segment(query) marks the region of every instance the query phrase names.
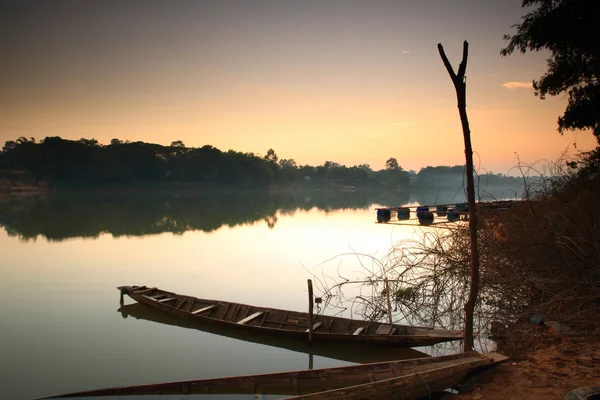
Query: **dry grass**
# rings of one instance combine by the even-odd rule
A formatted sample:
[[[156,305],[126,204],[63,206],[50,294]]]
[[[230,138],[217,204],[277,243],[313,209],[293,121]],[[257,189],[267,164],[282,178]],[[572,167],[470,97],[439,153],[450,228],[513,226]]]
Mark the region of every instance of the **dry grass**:
[[[501,342],[510,357],[525,357],[533,339],[539,343],[539,329],[524,322],[534,313],[544,314],[550,320],[563,322],[583,335],[598,332],[600,321],[597,317],[600,311],[600,178],[598,174],[561,175],[552,171],[558,178],[537,180],[538,187],[527,186],[523,201],[515,202],[507,209],[481,209],[478,244],[480,251],[481,285],[475,319],[476,336],[483,338],[490,336],[491,322],[506,327],[507,336]],[[382,258],[353,254],[360,263],[360,274],[350,277],[323,275],[317,282],[326,306],[352,310],[352,314],[371,320],[385,320],[387,313],[384,279],[388,278],[393,311],[393,320],[413,324],[459,329],[463,327],[464,305],[468,296],[469,238],[467,223],[456,223],[447,229],[425,233],[419,241],[398,243]],[[492,224],[504,226],[508,235],[507,240],[497,240]]]

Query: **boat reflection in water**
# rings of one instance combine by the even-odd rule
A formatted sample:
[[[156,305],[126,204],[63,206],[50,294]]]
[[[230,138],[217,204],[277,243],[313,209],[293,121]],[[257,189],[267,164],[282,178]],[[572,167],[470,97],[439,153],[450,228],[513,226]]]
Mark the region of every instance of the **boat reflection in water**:
[[[312,357],[313,355],[356,363],[369,363],[383,361],[408,359],[429,357],[429,355],[410,348],[403,348],[345,344],[333,342],[313,342],[311,346],[306,342],[253,332],[243,331],[213,324],[190,321],[167,314],[161,311],[139,303],[121,306],[118,310],[124,318],[132,317],[139,319],[196,330],[249,342],[272,346],[308,354]]]

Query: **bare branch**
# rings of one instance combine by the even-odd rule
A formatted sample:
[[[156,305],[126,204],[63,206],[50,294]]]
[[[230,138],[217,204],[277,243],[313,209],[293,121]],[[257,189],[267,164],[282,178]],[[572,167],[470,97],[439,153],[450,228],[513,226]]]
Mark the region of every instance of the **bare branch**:
[[[454,71],[452,66],[449,61],[446,55],[443,47],[441,43],[438,44],[438,49],[439,53],[448,72],[453,82],[457,79],[457,76]]]
[[[464,80],[467,64],[468,50],[468,42],[464,40],[463,47],[463,54],[461,63],[460,63],[458,72],[457,77],[461,82]]]

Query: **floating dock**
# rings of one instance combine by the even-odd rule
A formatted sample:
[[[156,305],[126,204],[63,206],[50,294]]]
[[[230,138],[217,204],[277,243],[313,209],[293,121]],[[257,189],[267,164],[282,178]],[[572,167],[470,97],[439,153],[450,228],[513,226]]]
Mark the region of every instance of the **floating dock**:
[[[427,226],[468,220],[469,208],[467,203],[455,203],[451,204],[427,205],[419,205],[395,207],[376,208],[377,216],[377,223],[396,223],[396,217],[398,222],[414,221],[418,221],[418,224]],[[494,211],[507,210],[515,201],[497,201],[495,202],[478,202],[477,205],[478,210]]]

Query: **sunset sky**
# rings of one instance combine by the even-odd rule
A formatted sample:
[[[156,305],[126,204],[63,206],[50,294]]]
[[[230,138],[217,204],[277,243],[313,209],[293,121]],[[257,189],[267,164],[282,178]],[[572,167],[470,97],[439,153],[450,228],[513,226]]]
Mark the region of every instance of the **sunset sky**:
[[[464,164],[464,148],[454,89],[436,49],[441,42],[456,70],[460,61],[463,40],[468,40],[467,100],[476,165],[483,169],[506,173],[517,163],[515,152],[523,161],[554,160],[567,148],[571,151],[591,149],[597,143],[590,132],[558,134],[556,121],[567,103],[564,96],[543,101],[533,95],[530,82],[545,72],[547,53],[517,54],[502,59],[499,52],[506,45],[502,38],[525,13],[520,0],[299,0],[129,1],[123,0],[47,1],[12,0],[0,4],[0,143],[23,136],[39,139],[52,135],[70,139],[93,138],[106,145],[112,138],[166,144],[179,139],[189,147],[212,146],[263,155],[272,147],[280,158],[294,158],[298,164],[318,165],[330,160],[349,166],[366,163],[379,170],[389,157],[395,157],[405,170],[427,166]]]

